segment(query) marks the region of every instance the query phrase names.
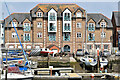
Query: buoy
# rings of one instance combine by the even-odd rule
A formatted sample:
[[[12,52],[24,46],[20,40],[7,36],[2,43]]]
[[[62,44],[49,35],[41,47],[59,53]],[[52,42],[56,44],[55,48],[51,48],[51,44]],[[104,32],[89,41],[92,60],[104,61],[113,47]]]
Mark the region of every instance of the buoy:
[[[105,68],[100,68],[101,71],[105,70],[103,69]]]
[[[18,61],[19,64],[22,64],[24,62],[22,61]]]
[[[95,75],[93,74],[91,74],[91,78],[94,78]]]

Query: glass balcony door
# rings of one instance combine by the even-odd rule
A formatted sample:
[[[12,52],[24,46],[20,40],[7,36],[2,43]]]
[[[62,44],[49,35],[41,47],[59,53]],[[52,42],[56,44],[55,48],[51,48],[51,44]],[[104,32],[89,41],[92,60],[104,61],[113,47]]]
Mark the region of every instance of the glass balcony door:
[[[56,26],[55,28],[54,23],[50,23],[49,30],[50,31],[56,31]]]

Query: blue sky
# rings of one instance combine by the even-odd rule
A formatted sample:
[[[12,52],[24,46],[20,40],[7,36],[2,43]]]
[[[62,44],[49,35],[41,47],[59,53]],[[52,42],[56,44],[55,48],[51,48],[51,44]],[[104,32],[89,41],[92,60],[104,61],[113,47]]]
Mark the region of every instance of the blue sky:
[[[70,0],[69,3],[76,3],[77,4],[81,7],[85,9],[88,13],[102,13],[103,14],[109,18],[111,18],[112,14],[112,11],[117,11],[118,9],[118,2],[117,1],[111,2],[113,1],[109,2],[78,2],[77,0],[73,2],[70,1],[72,0]],[[31,9],[39,3],[42,3],[40,2],[7,2],[8,7],[11,13],[16,12],[30,12],[30,8]],[[8,16],[8,13],[4,3],[2,3],[2,12],[4,12],[4,18]],[[2,19],[2,15],[0,13],[0,19]],[[54,2],[55,3],[63,3],[63,2]],[[53,4],[52,0],[51,2],[48,2],[51,3],[52,2]],[[47,3],[46,1],[43,2]],[[68,2],[64,2],[65,3],[68,3]]]

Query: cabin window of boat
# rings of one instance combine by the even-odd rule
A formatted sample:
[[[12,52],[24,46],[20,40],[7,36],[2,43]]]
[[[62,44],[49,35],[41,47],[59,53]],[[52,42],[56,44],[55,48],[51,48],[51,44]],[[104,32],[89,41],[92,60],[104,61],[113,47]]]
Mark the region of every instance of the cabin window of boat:
[[[106,27],[106,22],[101,22],[101,27]]]
[[[104,45],[104,49],[108,49],[108,45]]]
[[[12,33],[12,38],[16,38],[16,36],[17,36],[15,32]]]
[[[37,26],[38,28],[42,28],[42,22],[37,22]]]
[[[82,13],[81,12],[77,12],[77,17],[82,17]]]
[[[42,12],[37,12],[37,17],[42,17]]]
[[[81,28],[81,23],[77,23],[77,28]]]
[[[14,26],[17,27],[17,22],[13,22],[12,25],[13,28]]]

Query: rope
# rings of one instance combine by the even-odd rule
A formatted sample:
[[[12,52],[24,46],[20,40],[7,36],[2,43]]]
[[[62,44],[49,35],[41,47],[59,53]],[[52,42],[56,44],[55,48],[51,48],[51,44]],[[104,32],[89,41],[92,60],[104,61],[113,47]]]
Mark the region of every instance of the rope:
[[[28,62],[25,51],[24,50],[21,42],[19,36],[15,27],[13,23],[12,17],[10,16],[13,26],[18,38],[20,45],[22,48],[26,61]],[[7,9],[9,16],[10,14],[10,12],[6,3],[7,2],[4,2]],[[29,62],[28,64],[29,68],[31,69]]]

